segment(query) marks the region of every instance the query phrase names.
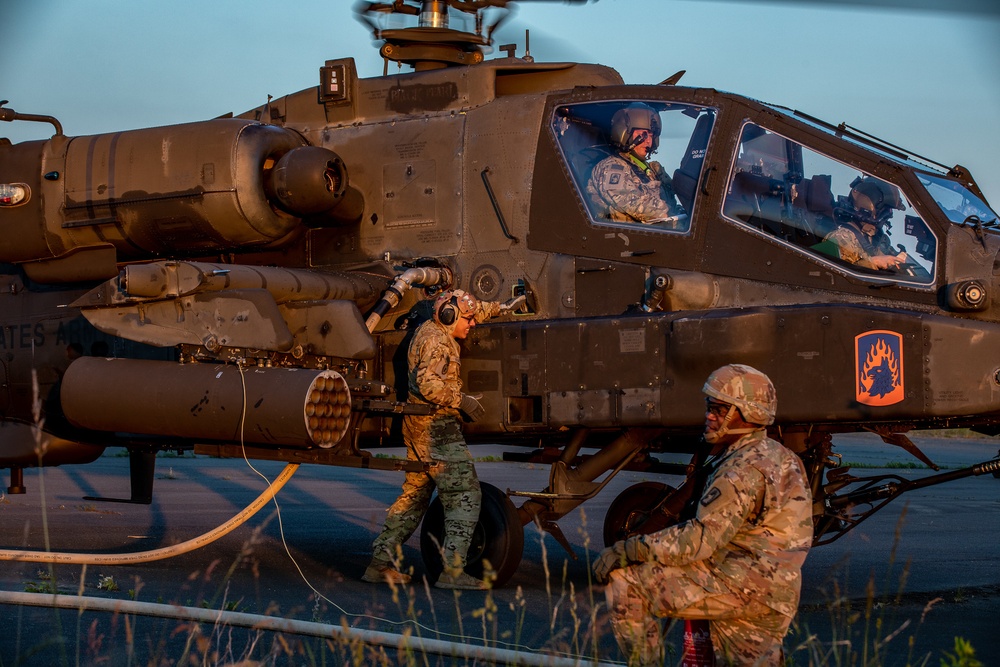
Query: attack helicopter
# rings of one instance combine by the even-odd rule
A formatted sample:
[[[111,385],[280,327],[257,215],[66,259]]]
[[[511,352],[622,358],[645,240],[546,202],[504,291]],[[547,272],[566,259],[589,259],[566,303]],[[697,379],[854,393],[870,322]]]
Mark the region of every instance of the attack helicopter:
[[[16,143],[0,139],[0,279],[4,283],[0,402],[0,465],[10,469],[9,493],[24,492],[23,468],[89,463],[111,445],[129,450],[131,502],[151,502],[156,452],[183,449],[210,456],[419,471],[425,464],[378,458],[369,450],[400,443],[399,416],[422,409],[406,400],[404,350],[429,301],[445,289],[460,288],[485,301],[527,297],[521,309],[475,328],[463,344],[462,378],[467,391],[481,395],[487,416],[465,427],[468,442],[510,444],[506,459],[551,465],[548,487],[505,492],[485,484],[482,516],[469,561],[474,574],[489,560],[501,585],[520,564],[524,525],[535,522],[571,551],[557,521],[600,491],[622,469],[681,475],[688,481],[676,487],[650,481],[624,490],[611,505],[604,524],[605,541],[674,521],[691,482],[704,470],[702,382],[725,363],[749,363],[771,376],[780,404],[771,435],[803,457],[814,495],[816,543],[834,541],[904,491],[1000,469],[998,460],[909,482],[891,474],[862,478],[840,463],[831,439],[838,433],[870,431],[935,467],[905,434],[918,428],[967,427],[993,436],[1000,432],[1000,225],[968,169],[943,165],[848,126],[731,93],[679,85],[681,72],[657,85],[627,85],[612,68],[595,64],[536,62],[502,46],[504,57],[485,58],[498,23],[485,21],[486,10],[507,9],[507,0],[399,1],[358,5],[388,66],[382,77],[360,78],[353,58],[328,60],[315,85],[236,115],[169,126],[70,138],[56,118],[0,107],[0,121],[51,123],[51,139]],[[593,167],[622,147],[615,118],[638,107],[659,125],[656,149],[677,201],[674,214],[659,220],[616,220],[592,193]],[[833,234],[851,225],[872,227],[867,254],[894,258],[886,267],[851,260]],[[422,526],[421,547],[430,574],[441,571],[435,545],[444,517],[435,504]],[[473,31],[450,28],[455,14],[473,18]],[[660,454],[689,456],[688,463],[665,463]],[[387,18],[418,22],[391,28]],[[410,69],[389,75],[390,61]]]

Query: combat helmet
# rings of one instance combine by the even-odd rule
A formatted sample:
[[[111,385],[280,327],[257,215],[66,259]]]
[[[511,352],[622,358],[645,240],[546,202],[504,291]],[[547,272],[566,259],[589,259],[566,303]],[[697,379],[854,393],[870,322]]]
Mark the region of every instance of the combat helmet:
[[[719,368],[710,375],[703,387],[703,393],[714,399],[737,407],[746,422],[763,426],[771,425],[775,418],[777,402],[775,389],[771,381],[765,374],[750,366],[741,364],[731,364]]]
[[[658,149],[660,135],[662,127],[661,120],[658,113],[651,107],[645,103],[634,102],[616,111],[612,118],[610,136],[612,143],[622,150],[631,150],[629,145],[633,131],[637,129],[644,129],[650,131],[652,135],[651,153]]]

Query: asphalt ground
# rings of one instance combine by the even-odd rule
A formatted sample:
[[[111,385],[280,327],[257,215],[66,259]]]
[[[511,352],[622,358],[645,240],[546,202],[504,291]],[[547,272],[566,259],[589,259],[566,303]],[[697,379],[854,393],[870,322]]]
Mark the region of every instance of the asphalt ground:
[[[417,537],[404,547],[404,560],[417,576],[417,585],[396,590],[359,581],[386,509],[399,492],[402,473],[303,465],[277,497],[281,520],[272,503],[234,532],[194,552],[151,563],[100,567],[6,562],[0,570],[0,590],[42,591],[240,611],[456,641],[621,660],[607,625],[601,588],[591,588],[587,563],[601,544],[602,521],[608,506],[620,490],[637,482],[677,479],[623,472],[596,497],[560,521],[578,559],[571,559],[552,537],[527,527],[523,562],[507,585],[491,593],[443,591],[424,586]],[[970,641],[983,665],[1000,664],[1000,560],[996,537],[1000,524],[1000,481],[987,474],[914,491],[897,499],[834,543],[813,549],[805,565],[802,605],[785,650],[797,664],[938,665],[958,635]],[[210,530],[244,509],[267,485],[243,460],[160,456],[151,506],[82,500],[84,496],[128,496],[128,459],[111,450],[93,464],[25,472],[27,495],[6,495],[0,502],[1,548],[101,553],[134,552],[172,545]],[[234,664],[246,657],[274,664],[366,664],[377,661],[379,653],[275,633],[191,624],[163,618],[0,605],[0,665]],[[879,467],[914,459],[871,436],[841,436],[835,448],[860,476],[896,475],[912,480],[934,474],[931,470]],[[998,440],[913,438],[932,459],[949,471],[996,456]],[[548,468],[539,465],[483,461],[476,463],[481,479],[503,489],[539,491],[547,484]],[[282,464],[253,462],[268,480],[277,476]],[[476,456],[495,457],[503,448],[476,447]],[[386,655],[389,665],[408,661],[391,648]],[[442,659],[417,657],[414,664],[440,664]],[[667,635],[672,645],[680,645],[677,625]],[[482,664],[446,659],[442,664]]]

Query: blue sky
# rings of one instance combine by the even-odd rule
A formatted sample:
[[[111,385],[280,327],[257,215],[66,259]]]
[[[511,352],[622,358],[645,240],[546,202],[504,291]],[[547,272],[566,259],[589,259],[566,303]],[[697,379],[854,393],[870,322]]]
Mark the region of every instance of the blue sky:
[[[496,44],[515,42],[523,55],[525,27],[531,30],[531,54],[537,60],[599,62],[615,68],[628,83],[657,83],[681,68],[688,70],[681,84],[713,87],[792,107],[834,123],[845,122],[938,161],[968,166],[996,209],[1000,203],[1000,13],[868,8],[855,4],[685,0],[603,0],[575,7],[558,2],[523,2],[498,33]],[[354,56],[361,76],[380,76],[383,65],[367,28],[354,19],[351,0],[291,0],[285,3],[238,0],[148,2],[144,0],[8,0],[0,30],[0,94],[17,112],[56,115],[70,136],[200,120],[251,108],[275,97],[316,85],[319,68],[326,59]],[[47,137],[51,126],[28,123],[3,124],[0,133],[15,141]]]

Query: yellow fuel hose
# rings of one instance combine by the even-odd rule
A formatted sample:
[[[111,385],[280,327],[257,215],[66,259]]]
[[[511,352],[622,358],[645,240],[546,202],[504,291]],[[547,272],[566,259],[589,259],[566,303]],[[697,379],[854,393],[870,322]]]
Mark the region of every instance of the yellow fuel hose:
[[[190,540],[171,546],[143,552],[119,554],[93,554],[28,551],[0,550],[0,561],[77,564],[98,565],[118,565],[150,562],[180,555],[202,547],[226,535],[244,523],[266,505],[287,482],[299,467],[299,463],[288,463],[274,481],[246,508],[227,522],[210,531]]]

